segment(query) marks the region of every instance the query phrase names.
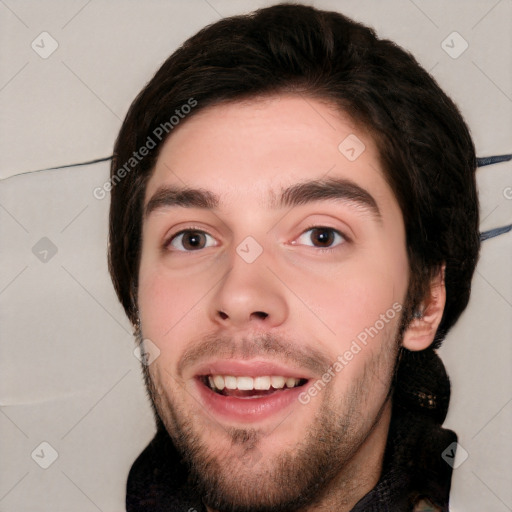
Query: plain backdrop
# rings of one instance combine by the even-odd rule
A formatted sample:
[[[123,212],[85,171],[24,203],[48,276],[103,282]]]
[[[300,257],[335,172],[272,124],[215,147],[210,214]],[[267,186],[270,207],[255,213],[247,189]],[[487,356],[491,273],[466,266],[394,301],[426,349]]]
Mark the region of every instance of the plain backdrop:
[[[109,178],[108,162],[58,169],[42,170],[108,157],[125,113],[136,94],[174,49],[197,30],[223,17],[276,3],[251,0],[126,1],[86,0],[46,1],[0,0],[0,246],[0,512],[119,512],[124,510],[125,482],[131,463],[153,436],[154,427],[129,324],[113,292],[106,266],[108,196],[99,201],[92,192]],[[445,425],[458,433],[460,446],[454,472],[451,503],[453,512],[512,511],[511,469],[512,379],[512,314],[512,232],[484,242],[469,306],[440,351],[453,383],[451,406]],[[325,1],[307,3],[341,12],[374,27],[380,36],[388,37],[410,50],[460,107],[472,131],[479,156],[512,153],[512,0],[458,1]],[[512,223],[511,162],[478,169],[482,231]]]

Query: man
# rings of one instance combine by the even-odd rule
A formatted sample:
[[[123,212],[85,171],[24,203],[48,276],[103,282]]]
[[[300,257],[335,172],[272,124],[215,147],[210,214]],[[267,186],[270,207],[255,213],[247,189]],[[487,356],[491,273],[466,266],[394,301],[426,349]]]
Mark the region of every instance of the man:
[[[342,15],[297,5],[277,5],[246,16],[223,19],[192,37],[167,60],[131,106],[117,139],[112,167],[109,263],[114,285],[145,354],[143,369],[157,424],[157,435],[131,468],[127,490],[127,511],[204,510],[209,512],[288,511],[389,511],[448,510],[451,469],[440,454],[457,439],[454,433],[441,428],[449,402],[449,380],[435,351],[467,304],[479,246],[474,146],[458,109],[410,54]]]

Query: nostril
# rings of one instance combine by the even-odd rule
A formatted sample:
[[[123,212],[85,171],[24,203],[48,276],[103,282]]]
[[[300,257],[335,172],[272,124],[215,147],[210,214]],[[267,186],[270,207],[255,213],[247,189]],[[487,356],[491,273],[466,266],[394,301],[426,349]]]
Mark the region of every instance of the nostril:
[[[256,311],[252,313],[251,313],[250,317],[252,318],[255,317],[259,319],[266,319],[269,315],[268,313],[261,311]],[[229,315],[224,312],[220,310],[219,310],[217,314],[223,320],[229,319],[230,317]]]

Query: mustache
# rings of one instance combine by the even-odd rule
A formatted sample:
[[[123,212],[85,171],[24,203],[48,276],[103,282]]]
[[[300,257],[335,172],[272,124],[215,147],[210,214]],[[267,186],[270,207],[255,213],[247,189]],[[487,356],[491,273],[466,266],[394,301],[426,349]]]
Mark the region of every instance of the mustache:
[[[229,336],[220,336],[216,334],[207,335],[188,347],[178,361],[178,374],[181,378],[186,369],[213,358],[246,360],[263,357],[272,361],[287,365],[293,365],[308,370],[316,375],[322,375],[332,363],[330,359],[317,349],[313,347],[304,346],[285,339],[281,336],[268,333],[263,333],[252,336],[241,338],[237,340]]]

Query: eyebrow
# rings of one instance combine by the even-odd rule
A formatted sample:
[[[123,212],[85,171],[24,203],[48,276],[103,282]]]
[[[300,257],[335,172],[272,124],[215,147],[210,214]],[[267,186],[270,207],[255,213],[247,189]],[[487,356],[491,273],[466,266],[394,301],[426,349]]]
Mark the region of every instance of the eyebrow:
[[[280,197],[272,202],[277,207],[289,207],[301,205],[316,201],[335,200],[340,200],[351,203],[365,211],[368,211],[378,222],[382,222],[382,215],[375,199],[369,192],[351,180],[339,178],[329,178],[325,179],[313,180],[296,184],[283,190]]]
[[[188,187],[164,186],[158,189],[148,202],[145,208],[145,217],[147,217],[156,210],[175,206],[189,208],[194,208],[213,209],[217,207],[219,203],[219,199],[216,195],[209,191],[201,189],[196,189]]]
[[[281,190],[280,197],[272,193],[269,203],[270,208],[275,209],[302,205],[317,201],[340,200],[351,203],[365,211],[369,212],[378,222],[382,222],[382,215],[375,199],[369,192],[351,180],[338,178],[326,178],[301,182]],[[175,206],[187,208],[215,209],[219,206],[220,200],[218,196],[208,190],[177,186],[163,186],[158,189],[148,202],[145,208],[145,218],[156,210]]]

